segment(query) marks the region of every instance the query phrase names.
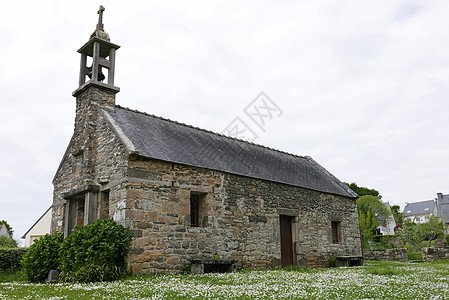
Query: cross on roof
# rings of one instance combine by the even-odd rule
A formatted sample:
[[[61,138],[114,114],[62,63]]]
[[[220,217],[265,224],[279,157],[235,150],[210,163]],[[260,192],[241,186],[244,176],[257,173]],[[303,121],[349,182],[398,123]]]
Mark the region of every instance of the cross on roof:
[[[105,8],[101,5],[97,13],[99,14],[99,18],[97,26],[98,31],[99,30],[103,30],[103,25],[102,21],[103,17],[103,13],[105,10]]]

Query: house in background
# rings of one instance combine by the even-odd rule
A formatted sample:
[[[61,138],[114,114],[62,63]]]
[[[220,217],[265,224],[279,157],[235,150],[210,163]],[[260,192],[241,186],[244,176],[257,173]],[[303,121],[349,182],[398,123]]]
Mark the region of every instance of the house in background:
[[[5,236],[9,238],[11,237],[10,233],[9,233],[8,229],[5,224],[1,224],[0,227],[0,236]]]
[[[428,221],[432,215],[437,216],[438,214],[438,207],[435,200],[425,200],[427,201],[422,201],[410,203],[406,203],[403,213],[404,218],[407,220],[418,224],[428,222]]]
[[[406,203],[403,213],[404,218],[411,222],[418,223],[423,223],[428,222],[432,215],[440,218],[445,225],[447,233],[449,229],[449,195],[444,195],[438,192],[434,200],[429,200],[417,202],[410,203]]]
[[[381,235],[394,235],[395,233],[394,228],[396,227],[396,223],[392,213],[391,212],[391,208],[389,204],[389,202],[383,202],[383,204],[388,210],[389,214],[380,226],[378,226],[378,228],[380,232]]]
[[[435,199],[437,206],[438,206],[437,217],[441,218],[442,221],[445,225],[446,234],[449,233],[449,194],[445,195],[441,193],[437,193],[437,197]]]
[[[50,232],[51,217],[52,211],[51,207],[49,207],[46,211],[31,227],[22,237],[23,240],[24,238],[24,246],[27,247],[31,246],[34,242],[34,240],[35,240],[41,237]]]

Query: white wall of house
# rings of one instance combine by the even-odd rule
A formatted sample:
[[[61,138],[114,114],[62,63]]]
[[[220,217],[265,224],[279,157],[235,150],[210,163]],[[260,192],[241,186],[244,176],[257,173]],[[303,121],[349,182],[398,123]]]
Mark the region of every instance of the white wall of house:
[[[33,225],[23,237],[25,241],[24,240],[25,247],[28,247],[32,245],[34,241],[35,240],[43,236],[48,233],[50,233],[50,229],[52,210],[50,207],[50,209],[46,211],[44,215]]]
[[[2,224],[1,226],[0,224],[0,236],[3,236],[10,237],[9,231],[8,230],[6,226],[7,225]]]
[[[411,222],[418,223],[416,224],[424,223],[428,222],[430,218],[433,214],[432,211],[431,213],[425,214],[414,215],[406,217],[407,220]]]

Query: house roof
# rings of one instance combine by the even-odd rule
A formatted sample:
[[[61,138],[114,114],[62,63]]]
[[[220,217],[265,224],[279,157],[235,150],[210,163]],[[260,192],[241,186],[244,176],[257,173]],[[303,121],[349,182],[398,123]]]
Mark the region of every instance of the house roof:
[[[221,171],[233,174],[287,184],[318,191],[350,197],[358,197],[355,193],[311,158],[307,156],[298,156],[245,141],[233,138],[152,115],[117,106],[115,110],[103,109],[103,113],[115,131],[130,151],[145,157],[197,167]]]
[[[441,204],[449,204],[449,194],[445,195],[444,195],[440,193],[438,194],[437,195],[438,203]]]
[[[409,203],[404,207],[404,211],[403,212],[404,216],[410,216],[424,214],[429,214],[434,212],[435,202],[434,200],[426,200],[428,201],[423,201],[411,203]]]
[[[442,193],[438,193],[437,196],[438,207],[439,207],[438,213],[437,217],[443,217],[445,223],[449,223],[449,194],[447,195],[443,195]]]
[[[39,222],[47,213],[48,212],[49,212],[52,207],[51,205],[39,218],[27,231],[27,232],[20,238],[25,239],[27,234],[36,226]]]

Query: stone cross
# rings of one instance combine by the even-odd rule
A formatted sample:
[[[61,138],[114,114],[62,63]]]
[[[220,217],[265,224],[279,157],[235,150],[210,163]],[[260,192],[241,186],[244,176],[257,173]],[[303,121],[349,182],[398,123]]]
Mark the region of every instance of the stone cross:
[[[99,18],[98,22],[97,27],[98,30],[102,30],[103,32],[103,25],[102,21],[103,17],[103,13],[105,10],[105,8],[101,5],[97,13],[99,14]]]

